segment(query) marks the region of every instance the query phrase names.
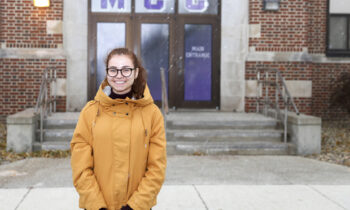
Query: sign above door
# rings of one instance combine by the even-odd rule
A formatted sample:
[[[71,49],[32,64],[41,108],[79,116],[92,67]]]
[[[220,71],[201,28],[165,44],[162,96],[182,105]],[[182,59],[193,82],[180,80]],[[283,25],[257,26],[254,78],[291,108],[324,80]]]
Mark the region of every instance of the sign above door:
[[[215,15],[218,14],[218,0],[178,0],[178,13],[183,14],[211,14]],[[135,13],[166,13],[170,14],[175,13],[175,6],[176,0],[136,0],[135,3]],[[132,0],[91,0],[91,12],[118,13],[131,13],[132,9]]]

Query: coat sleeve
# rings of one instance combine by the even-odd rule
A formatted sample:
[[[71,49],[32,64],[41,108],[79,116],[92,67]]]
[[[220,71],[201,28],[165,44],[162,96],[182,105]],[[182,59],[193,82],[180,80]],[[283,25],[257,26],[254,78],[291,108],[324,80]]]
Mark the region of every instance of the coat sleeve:
[[[150,141],[149,144],[149,151],[146,172],[139,185],[137,190],[133,194],[127,202],[130,207],[136,210],[143,209],[149,209],[156,204],[156,198],[164,181],[165,177],[166,165],[166,144],[164,124],[163,116],[158,108],[156,108],[156,111],[152,121]]]
[[[95,177],[93,170],[93,152],[91,144],[92,144],[91,123],[93,122],[89,122],[87,118],[86,107],[82,110],[79,119],[70,144],[71,150],[71,163],[73,179],[73,183],[76,189],[80,196],[79,201],[79,207],[84,208],[88,210],[93,210],[107,207],[106,203],[104,199],[99,186]]]

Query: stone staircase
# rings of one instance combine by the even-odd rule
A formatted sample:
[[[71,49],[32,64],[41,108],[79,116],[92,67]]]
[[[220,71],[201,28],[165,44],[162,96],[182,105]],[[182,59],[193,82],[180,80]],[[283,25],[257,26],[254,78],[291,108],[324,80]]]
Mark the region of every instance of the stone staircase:
[[[178,112],[167,115],[167,144],[168,154],[206,155],[217,155],[221,154],[238,155],[293,155],[297,152],[295,146],[291,143],[286,144],[282,142],[283,130],[277,128],[279,123],[274,119],[255,113],[241,113],[219,112]]]
[[[37,130],[36,134],[36,141],[33,149],[34,151],[41,150],[70,150],[70,141],[73,135],[74,130],[79,117],[79,112],[66,112],[64,113],[54,113],[50,116],[44,121],[44,136],[43,141],[44,142],[40,143],[40,129]]]
[[[170,155],[217,155],[223,154],[238,155],[291,155],[295,154],[295,146],[291,143],[286,144],[282,142],[283,131],[277,128],[278,122],[274,119],[259,114],[251,113],[235,113],[208,111],[206,112],[194,111],[171,112],[167,116],[167,153]],[[40,144],[40,130],[37,131],[37,140],[34,146],[34,150],[68,150],[70,141],[80,113],[67,113],[55,113],[48,117],[44,124],[44,141]]]

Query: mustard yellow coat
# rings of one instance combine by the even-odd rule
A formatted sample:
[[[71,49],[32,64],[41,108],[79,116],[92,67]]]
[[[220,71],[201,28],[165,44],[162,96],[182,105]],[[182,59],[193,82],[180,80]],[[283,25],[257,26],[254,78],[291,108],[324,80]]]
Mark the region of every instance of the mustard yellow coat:
[[[100,208],[108,208],[108,210],[118,209],[127,204],[132,208],[136,210],[140,209],[149,209],[156,204],[156,198],[164,181],[166,165],[166,143],[163,116],[158,108],[154,103],[147,86],[143,98],[138,100],[128,99],[112,99],[102,91],[107,82],[104,82],[100,87],[93,101],[88,102],[81,112],[71,143],[71,163],[73,175],[73,183],[80,197],[79,202],[79,207],[89,210],[97,210]]]

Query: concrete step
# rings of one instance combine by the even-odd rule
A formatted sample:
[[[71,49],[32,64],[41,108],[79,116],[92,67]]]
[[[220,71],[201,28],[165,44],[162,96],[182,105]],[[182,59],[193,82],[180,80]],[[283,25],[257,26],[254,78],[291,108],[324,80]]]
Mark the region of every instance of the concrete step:
[[[290,143],[285,144],[281,143],[261,141],[247,142],[243,141],[239,142],[233,142],[229,143],[225,142],[220,142],[200,144],[196,144],[192,142],[179,141],[177,142],[167,142],[167,154],[170,155],[296,155],[296,150],[294,145]],[[33,150],[36,151],[43,150],[47,151],[52,150],[70,150],[70,142],[56,141],[52,141],[50,142],[42,142],[44,143],[35,142]]]
[[[56,141],[70,142],[72,138],[74,131],[74,129],[44,129],[44,140],[45,142]],[[39,143],[40,139],[40,130],[41,129],[37,130],[37,140]]]
[[[67,112],[63,113],[54,113],[47,117],[44,122],[44,128],[53,129],[74,129],[78,121],[79,116],[79,112]]]
[[[187,121],[167,121],[167,128],[172,129],[183,129],[181,130],[190,129],[271,129],[276,128],[277,125],[277,121],[204,121],[191,120]]]
[[[272,129],[277,127],[278,121],[273,118],[263,116],[259,114],[253,113],[243,113],[221,112],[178,112],[172,113],[166,116],[167,122],[167,128],[172,129],[229,129]]]
[[[167,140],[170,141],[186,140],[205,141],[217,141],[221,140],[232,141],[243,140],[247,141],[256,140],[273,140],[276,142],[280,142],[282,139],[283,131],[274,129],[256,129],[252,130],[244,129],[241,130],[237,129],[226,129],[204,130],[197,129],[193,130],[169,129],[167,131]]]
[[[277,120],[254,113],[211,112],[201,112],[174,112],[166,116],[167,120],[167,144],[168,154],[207,155],[234,154],[243,155],[288,155],[295,154],[295,149],[291,143],[286,144],[282,143],[283,131],[276,129],[278,122]],[[37,132],[37,141],[34,145],[34,150],[68,150],[71,139],[77,122],[79,117],[79,113],[54,113],[45,120],[44,125],[44,143],[39,143],[40,131]]]
[[[39,142],[35,142],[33,148],[34,151],[38,151],[42,150],[47,151],[57,150],[61,150],[65,151],[66,150],[70,150],[70,142],[60,141],[51,141],[49,142],[43,142],[42,144]]]
[[[181,141],[176,142],[167,142],[167,154],[170,155],[296,155],[296,148],[294,144],[290,143],[275,142],[259,141],[249,141],[225,142],[221,142],[197,143]]]

